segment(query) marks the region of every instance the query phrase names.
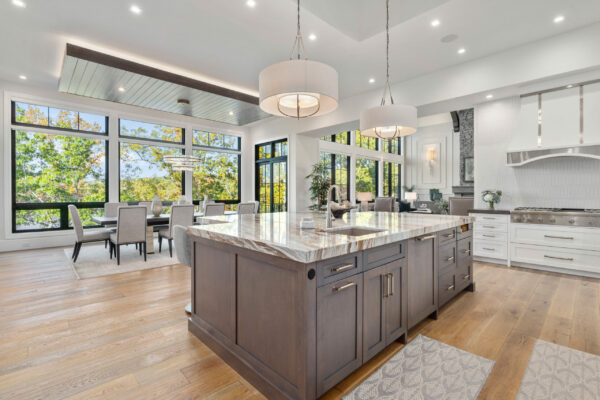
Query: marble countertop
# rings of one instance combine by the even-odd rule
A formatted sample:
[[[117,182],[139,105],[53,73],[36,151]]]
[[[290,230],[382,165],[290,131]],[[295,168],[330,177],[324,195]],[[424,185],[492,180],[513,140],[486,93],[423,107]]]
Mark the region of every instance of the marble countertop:
[[[222,216],[199,218],[200,225],[195,225],[188,228],[188,232],[197,237],[216,241],[304,263],[308,263],[351,253],[462,225],[474,221],[474,217],[425,214],[374,212],[362,212],[347,214],[333,222],[333,228],[353,226],[384,229],[384,231],[357,237],[353,237],[324,231],[326,224],[324,213],[299,212],[274,213]],[[312,217],[315,222],[315,229],[300,229],[300,222],[303,217]]]

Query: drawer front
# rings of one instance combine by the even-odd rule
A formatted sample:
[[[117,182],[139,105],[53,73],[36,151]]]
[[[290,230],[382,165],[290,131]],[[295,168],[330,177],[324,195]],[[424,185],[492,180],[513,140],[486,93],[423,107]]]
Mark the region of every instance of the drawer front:
[[[456,232],[455,228],[451,228],[446,230],[438,232],[439,241],[439,245],[443,245],[449,242],[455,241],[456,237]]]
[[[510,215],[506,214],[494,214],[476,213],[472,213],[468,215],[476,218],[476,222],[486,223],[491,222],[497,223],[508,224],[510,217]]]
[[[477,241],[487,241],[504,242],[506,243],[508,239],[508,234],[505,232],[501,232],[477,231],[474,235],[474,240]]]
[[[405,257],[406,247],[406,241],[378,247],[364,251],[363,256],[363,264],[366,270],[388,263],[397,259]]]
[[[472,256],[473,252],[472,238],[468,238],[460,240],[457,243],[457,261],[460,261],[461,259],[468,258]]]
[[[508,224],[504,223],[481,221],[479,220],[475,222],[474,226],[475,234],[483,231],[490,232],[508,232]]]
[[[476,240],[474,244],[473,251],[473,256],[492,258],[506,260],[508,256],[508,251],[506,242],[496,242],[488,241]]]
[[[523,224],[515,223],[511,225],[511,242],[515,242],[525,244],[530,244],[555,247],[559,247],[588,250],[600,250],[600,229],[596,228],[568,227],[562,227],[547,225]]]
[[[472,269],[472,259],[466,259],[459,262],[455,276],[456,291],[461,291],[471,284],[473,280]]]
[[[439,256],[439,268],[441,274],[447,270],[452,270],[456,265],[457,252],[456,251],[456,242],[452,242],[444,245],[440,245],[438,254]]]
[[[321,286],[353,275],[362,272],[362,253],[355,253],[349,255],[322,261],[317,264],[317,285]]]
[[[460,226],[459,225],[456,229],[457,237],[458,240],[465,238],[474,236],[473,235],[473,224],[465,224]]]
[[[454,271],[450,271],[446,273],[441,275],[440,274],[439,285],[439,302],[440,306],[444,304],[452,298],[456,293],[456,279]]]
[[[543,266],[547,266],[572,270],[600,273],[600,252],[584,250],[571,249],[515,243],[511,243],[511,261],[520,262]]]

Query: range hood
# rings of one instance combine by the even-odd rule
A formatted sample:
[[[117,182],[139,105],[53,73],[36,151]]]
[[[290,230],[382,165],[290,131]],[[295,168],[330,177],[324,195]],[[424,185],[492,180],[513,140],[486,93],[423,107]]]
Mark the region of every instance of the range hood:
[[[522,95],[518,128],[507,152],[507,165],[514,167],[522,166],[538,160],[561,157],[582,157],[596,159],[600,159],[600,79]]]
[[[600,160],[600,145],[582,145],[577,146],[547,149],[538,149],[526,151],[516,151],[507,153],[507,165],[510,166],[516,167],[525,165],[529,163],[544,159],[560,157],[583,157],[592,158]]]

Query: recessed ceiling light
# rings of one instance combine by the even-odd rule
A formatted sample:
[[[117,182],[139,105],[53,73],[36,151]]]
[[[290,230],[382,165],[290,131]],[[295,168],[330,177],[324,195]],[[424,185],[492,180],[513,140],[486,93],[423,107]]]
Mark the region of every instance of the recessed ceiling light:
[[[235,115],[234,114],[234,112],[233,111],[229,111],[228,115],[229,114],[231,116]]]
[[[463,54],[467,51],[466,50],[465,48],[461,48],[456,52],[459,54]]]
[[[118,90],[120,92],[124,92],[127,90],[123,87],[119,87]]]
[[[431,21],[431,25],[432,27],[436,27],[440,25],[440,20],[438,19],[433,19],[435,20]]]
[[[308,38],[309,38],[309,40],[313,41],[317,39],[317,36],[313,33],[311,33]]]
[[[23,80],[27,80],[27,76],[23,75],[19,75],[19,79]]]
[[[493,94],[488,94],[487,96],[486,94],[486,99],[492,99],[493,98]]]
[[[247,6],[253,8],[257,5],[256,4],[255,0],[247,0],[246,3]]]
[[[370,78],[368,82],[371,83],[369,84],[375,83],[375,79],[374,78]]]
[[[26,7],[26,3],[24,1],[20,0],[12,0],[12,4],[18,7],[24,8]]]
[[[555,23],[560,23],[564,21],[565,19],[565,17],[561,15],[559,15],[555,17],[553,21]]]
[[[135,14],[138,15],[142,13],[142,9],[138,6],[134,4],[130,6],[130,11]]]

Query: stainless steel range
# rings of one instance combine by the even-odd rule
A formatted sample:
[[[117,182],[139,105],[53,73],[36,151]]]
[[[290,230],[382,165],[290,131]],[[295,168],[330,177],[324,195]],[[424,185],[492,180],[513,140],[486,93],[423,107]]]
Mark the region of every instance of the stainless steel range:
[[[523,207],[519,207],[511,211],[511,223],[517,223],[540,224],[569,226],[592,227],[600,227],[600,209],[579,209],[557,208],[545,208]]]

